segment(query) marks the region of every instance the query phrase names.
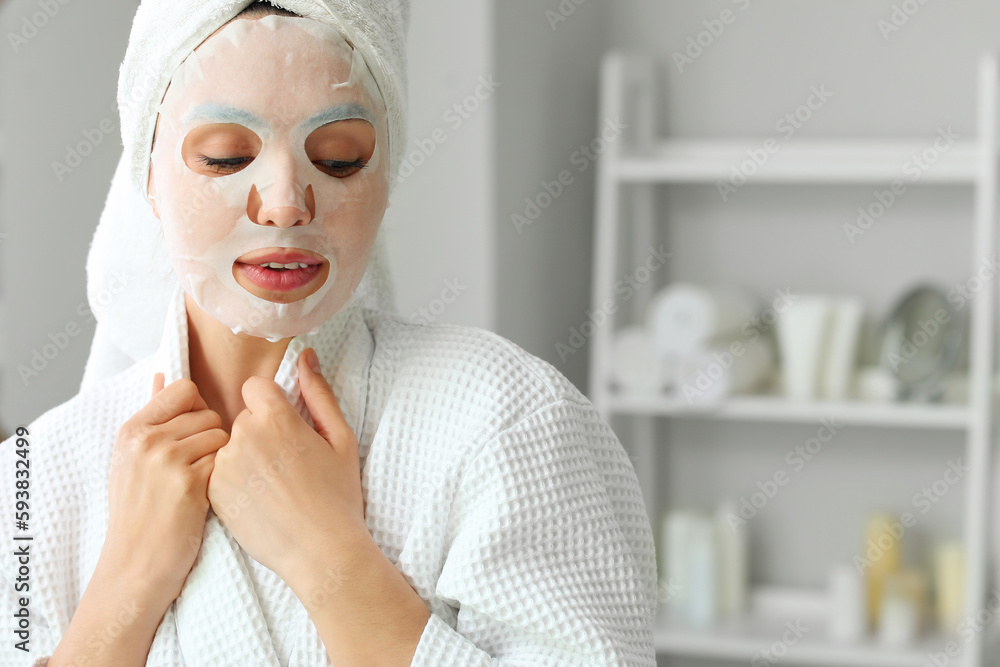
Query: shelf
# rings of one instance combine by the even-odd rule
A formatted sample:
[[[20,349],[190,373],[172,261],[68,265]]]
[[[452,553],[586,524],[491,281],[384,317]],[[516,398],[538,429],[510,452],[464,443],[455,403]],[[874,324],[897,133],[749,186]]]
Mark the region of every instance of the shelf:
[[[779,396],[736,396],[714,406],[691,405],[685,399],[663,394],[649,394],[612,392],[607,400],[611,413],[653,415],[783,423],[815,423],[825,418],[841,421],[846,425],[913,427],[949,430],[967,429],[971,422],[971,411],[966,405],[935,404],[876,403],[852,401],[836,402],[831,401],[793,402]]]
[[[755,173],[749,176],[748,183],[875,183],[887,185],[898,179],[908,186],[914,183],[963,184],[973,185],[980,174],[979,148],[976,142],[957,140],[946,151],[938,152],[939,159],[924,170],[912,161],[914,156],[934,148],[935,136],[903,140],[801,140],[786,142],[776,139],[778,149],[769,155],[765,149],[766,138],[728,140],[696,139],[674,139],[656,143],[650,149],[625,152],[609,165],[618,179],[628,182],[729,182],[734,168],[751,159],[748,149],[768,157]]]
[[[881,647],[873,636],[854,644],[836,643],[827,637],[825,592],[771,587],[755,589],[752,596],[753,612],[706,629],[691,629],[670,621],[662,606],[657,616],[654,631],[654,642],[658,653],[742,661],[746,664],[759,657],[760,664],[772,664],[776,658],[780,664],[796,664],[834,666],[895,667],[925,667],[929,653],[942,652],[947,641],[934,637],[920,639],[915,646],[902,649]],[[778,657],[776,651],[769,662],[762,653],[776,644],[784,645],[783,638],[788,635],[787,652]],[[962,664],[959,658],[950,658],[949,666]]]
[[[976,130],[951,139],[935,129],[910,137],[756,137],[660,137],[663,92],[662,61],[639,54],[612,51],[602,61],[600,118],[622,118],[629,123],[619,142],[609,142],[598,163],[592,303],[595,312],[606,306],[623,267],[638,266],[640,251],[662,239],[664,226],[656,187],[628,187],[637,184],[687,184],[719,190],[720,200],[697,200],[691,214],[708,219],[745,185],[863,186],[877,191],[924,186],[960,187],[973,206],[970,276],[976,273],[981,257],[994,255],[997,247],[1000,169],[1000,63],[994,53],[982,57],[977,78]],[[972,616],[984,607],[987,588],[992,452],[996,430],[993,417],[997,394],[983,373],[974,373],[967,388],[972,404],[921,404],[838,401],[795,402],[777,395],[735,395],[714,406],[691,405],[682,394],[629,394],[611,384],[617,318],[611,310],[602,326],[595,326],[591,348],[590,397],[606,417],[617,414],[725,420],[736,423],[799,424],[817,430],[824,419],[847,425],[929,430],[951,442],[964,439],[964,459],[970,470],[960,520],[965,550],[965,613]],[[915,647],[896,651],[879,646],[874,638],[850,646],[826,639],[825,600],[813,594],[812,603],[762,606],[755,590],[751,613],[707,630],[691,630],[658,617],[654,637],[659,652],[760,664],[776,664],[760,654],[781,640],[787,620],[808,619],[812,631],[778,658],[778,664],[873,667],[923,667],[949,643],[941,638],[928,638]],[[638,419],[631,430],[630,452],[650,516],[660,515],[664,480],[660,477],[663,450],[653,419]],[[970,301],[968,352],[970,369],[996,368],[997,292],[995,281],[986,280]],[[986,667],[983,632],[962,643],[962,659],[949,658],[948,667]],[[773,205],[798,207],[803,193],[785,187],[773,193]],[[772,535],[774,549],[803,537],[790,531]],[[810,266],[796,257],[790,264],[801,278],[810,273]],[[782,238],[761,236],[758,243],[779,244]],[[883,265],[873,275],[888,288]],[[739,436],[748,448],[758,444],[753,437]],[[690,279],[679,265],[674,280]],[[856,465],[866,465],[866,453],[859,452]],[[702,273],[707,284],[717,272]],[[930,242],[902,237],[901,242]],[[705,475],[704,469],[684,473]]]

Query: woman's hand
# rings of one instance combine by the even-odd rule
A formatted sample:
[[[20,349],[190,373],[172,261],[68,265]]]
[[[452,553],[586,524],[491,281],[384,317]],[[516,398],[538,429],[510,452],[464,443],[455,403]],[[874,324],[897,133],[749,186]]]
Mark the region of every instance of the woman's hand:
[[[229,440],[217,413],[209,409],[191,379],[180,379],[163,388],[163,373],[154,376],[153,395],[149,403],[123,425],[117,435],[109,480],[109,526],[101,556],[104,566],[118,570],[128,580],[149,582],[168,606],[180,593],[200,549],[209,502],[207,490],[216,452]]]
[[[234,420],[230,440],[217,454],[208,489],[213,508],[237,541],[252,557],[290,583],[299,576],[302,563],[315,561],[321,553],[329,559],[353,556],[366,538],[371,541],[365,521],[357,438],[343,416],[335,394],[320,372],[309,367],[310,355],[315,361],[315,352],[309,348],[300,354],[298,370],[301,393],[315,424],[315,430],[304,421],[273,380],[255,376],[244,382],[242,393],[246,407]]]

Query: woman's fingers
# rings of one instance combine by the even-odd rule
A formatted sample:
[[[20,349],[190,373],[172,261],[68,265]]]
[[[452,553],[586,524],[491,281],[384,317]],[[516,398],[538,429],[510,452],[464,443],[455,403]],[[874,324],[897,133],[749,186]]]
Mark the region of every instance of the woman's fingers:
[[[229,442],[229,434],[220,428],[213,428],[195,434],[178,441],[178,446],[184,449],[185,459],[192,467],[199,469],[205,465],[204,461],[214,464],[215,453]]]
[[[158,393],[164,389],[165,383],[165,373],[159,372],[154,374],[151,398],[155,398]],[[192,407],[193,410],[198,410],[207,409],[207,405],[200,393],[199,392]]]
[[[308,348],[299,356],[299,377],[300,391],[312,418],[317,432],[339,452],[352,441],[356,441],[356,437],[345,419],[334,391],[321,372],[314,370],[310,364],[310,357],[317,367],[319,363],[314,349]]]
[[[152,398],[119,429],[108,483],[109,523],[102,555],[115,563],[128,562],[161,584],[170,600],[180,595],[203,538],[203,529],[209,507],[208,486],[213,471],[216,452],[229,441],[229,435],[221,429],[222,421],[218,413],[208,408],[196,385],[189,379],[183,378],[166,385],[164,374],[156,373],[153,378]]]
[[[218,450],[217,449],[206,454],[199,459],[192,463],[190,467],[199,474],[199,478],[207,480],[211,475],[214,469],[215,458]],[[206,489],[206,498],[207,496],[207,487]]]
[[[162,432],[177,442],[202,432],[214,429],[221,429],[222,423],[221,417],[214,410],[207,409],[195,410],[178,415],[162,426]]]
[[[199,391],[192,406],[192,411],[204,410],[208,409],[207,403],[204,400]]]
[[[157,395],[164,387],[164,373],[161,372],[154,374],[153,385],[151,399]]]
[[[135,415],[134,419],[140,423],[155,425],[164,424],[179,415],[188,412],[204,403],[194,382],[188,379],[180,379],[163,388]]]

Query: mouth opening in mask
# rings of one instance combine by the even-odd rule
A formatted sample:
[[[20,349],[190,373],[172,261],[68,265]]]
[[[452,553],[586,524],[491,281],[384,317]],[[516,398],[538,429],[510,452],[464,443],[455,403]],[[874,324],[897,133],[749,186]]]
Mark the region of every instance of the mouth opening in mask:
[[[291,303],[305,298],[319,290],[329,277],[330,263],[324,258],[308,250],[297,248],[265,248],[244,254],[233,263],[233,277],[239,285],[257,297],[280,303]]]

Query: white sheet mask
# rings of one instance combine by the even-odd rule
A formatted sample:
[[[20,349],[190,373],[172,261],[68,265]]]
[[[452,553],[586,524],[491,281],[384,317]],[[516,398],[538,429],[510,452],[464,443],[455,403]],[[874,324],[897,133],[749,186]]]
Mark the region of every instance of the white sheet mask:
[[[197,48],[175,72],[160,108],[160,121],[151,160],[154,198],[175,272],[199,307],[234,331],[274,340],[315,331],[351,298],[362,276],[388,200],[387,114],[379,89],[361,55],[333,28],[305,18],[269,16],[256,20],[239,19],[227,25]],[[289,304],[276,301],[292,297],[268,292],[266,299],[249,292],[234,278],[235,261],[250,252],[268,248],[308,250],[326,260],[330,271],[320,288]],[[364,168],[342,178],[320,170],[307,153],[307,138],[322,125],[346,119],[366,119],[375,129],[375,149]],[[371,131],[329,134],[321,160],[345,163],[368,157],[360,138]],[[192,151],[184,147],[193,130],[206,125],[210,139],[195,140],[196,160],[244,158],[242,170],[215,176],[203,161],[199,172],[191,167]],[[260,149],[255,158],[247,143],[237,138],[256,135]],[[222,123],[241,126],[237,133],[214,130]],[[323,268],[308,288],[313,290],[322,278]]]

